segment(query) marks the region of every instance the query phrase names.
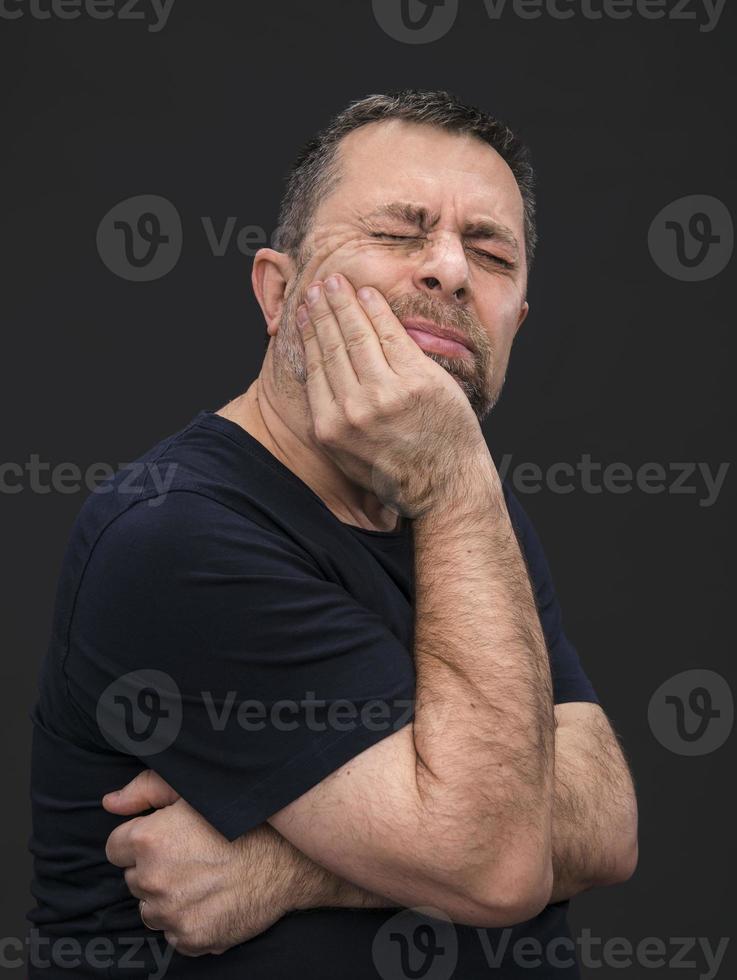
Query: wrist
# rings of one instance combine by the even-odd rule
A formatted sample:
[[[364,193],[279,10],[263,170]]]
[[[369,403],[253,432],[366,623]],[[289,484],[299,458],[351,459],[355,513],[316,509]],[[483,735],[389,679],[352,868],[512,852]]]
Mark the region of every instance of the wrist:
[[[295,911],[324,907],[332,907],[340,904],[339,897],[341,881],[336,875],[316,864],[300,852],[295,850],[295,856],[290,858],[291,876],[291,886],[289,894],[290,910]]]
[[[467,520],[481,513],[486,521],[496,508],[500,515],[506,515],[506,505],[501,480],[485,441],[480,449],[472,455],[463,457],[452,477],[446,481],[433,503],[415,522],[431,524],[439,520],[445,524],[449,519]]]

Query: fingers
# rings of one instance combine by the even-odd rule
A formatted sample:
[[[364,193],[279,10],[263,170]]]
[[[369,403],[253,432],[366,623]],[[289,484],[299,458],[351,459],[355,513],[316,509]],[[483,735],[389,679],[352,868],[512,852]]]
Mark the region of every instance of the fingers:
[[[309,287],[306,294],[308,316],[317,338],[323,370],[335,399],[342,400],[358,386],[359,382],[348,352],[342,330],[331,304],[324,283],[318,281]]]
[[[149,818],[143,817],[136,817],[115,828],[108,838],[106,845],[106,857],[111,864],[121,868],[129,868],[136,865],[136,852],[135,835],[137,826]]]
[[[352,284],[342,275],[336,273],[328,278],[324,284],[315,284],[318,290],[312,303],[300,307],[302,321],[310,323],[314,327],[329,384],[334,395],[339,399],[358,383],[368,383],[388,379],[390,371],[382,344],[366,307],[366,301],[360,303]],[[378,297],[373,306],[379,317],[378,321],[385,335],[392,332],[394,337],[409,341],[409,337],[379,292],[370,288],[366,290],[368,298]]]
[[[380,340],[364,307],[357,299],[356,293],[351,283],[343,275],[335,274],[326,281],[326,288],[333,280],[334,284],[332,291],[326,289],[326,296],[343,337],[344,343],[357,378],[361,384],[388,379],[391,373],[381,346]]]
[[[152,770],[144,770],[125,786],[121,789],[107,794],[102,798],[102,805],[109,812],[126,816],[137,814],[150,809],[159,809],[174,803],[179,799],[179,794],[156,773]]]
[[[406,367],[408,362],[416,361],[419,354],[424,358],[419,348],[409,335],[393,312],[386,299],[380,291],[370,286],[362,286],[357,293],[357,297],[371,324],[381,347],[384,358],[391,369],[398,373],[401,367]]]
[[[335,401],[332,389],[328,380],[324,365],[320,346],[315,327],[310,319],[306,306],[300,306],[296,313],[297,323],[303,339],[305,353],[306,388],[311,411],[313,418],[325,418],[332,409]]]

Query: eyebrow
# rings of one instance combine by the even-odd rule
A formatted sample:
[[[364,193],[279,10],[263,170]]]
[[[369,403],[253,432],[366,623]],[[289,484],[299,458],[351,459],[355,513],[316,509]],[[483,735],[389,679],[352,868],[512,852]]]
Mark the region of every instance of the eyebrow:
[[[422,232],[426,233],[436,226],[440,219],[439,215],[430,213],[426,207],[406,202],[390,202],[380,206],[366,216],[364,220],[370,222],[374,219],[383,217],[395,219],[419,228]],[[519,244],[513,232],[503,224],[488,218],[483,218],[468,223],[463,227],[463,237],[469,239],[494,239],[507,246],[517,255],[519,254]]]

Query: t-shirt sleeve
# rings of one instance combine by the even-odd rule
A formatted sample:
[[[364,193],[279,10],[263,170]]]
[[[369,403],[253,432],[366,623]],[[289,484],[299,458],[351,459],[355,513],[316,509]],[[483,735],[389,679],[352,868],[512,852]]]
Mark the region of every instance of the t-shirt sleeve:
[[[582,666],[576,650],[565,634],[562,623],[562,615],[549,566],[540,540],[530,519],[505,481],[503,487],[509,515],[525,558],[533,588],[539,615],[549,653],[554,700],[556,704],[578,701],[601,703]]]
[[[327,578],[307,551],[279,529],[262,525],[197,492],[171,492],[158,507],[139,501],[110,524],[94,547],[77,597],[65,667],[69,694],[108,746],[139,758],[146,768],[154,769],[219,831],[231,841],[288,804],[358,754],[412,720],[414,672],[411,654],[376,613],[357,602],[340,584]]]

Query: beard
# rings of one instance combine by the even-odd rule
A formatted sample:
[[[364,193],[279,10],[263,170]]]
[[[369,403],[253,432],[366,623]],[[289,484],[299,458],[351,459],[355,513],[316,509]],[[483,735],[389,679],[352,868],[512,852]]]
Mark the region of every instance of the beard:
[[[504,384],[505,376],[494,371],[493,349],[483,328],[467,309],[448,306],[428,294],[407,294],[387,303],[397,318],[412,316],[424,317],[442,326],[455,328],[473,344],[472,361],[466,356],[455,357],[424,351],[422,352],[452,375],[464,392],[479,422],[483,422],[498,401]],[[305,350],[296,320],[296,310],[304,300],[304,285],[300,273],[296,278],[296,284],[286,299],[278,330],[273,340],[274,368],[275,378],[281,390],[286,393],[298,386],[299,396],[303,398],[306,383]]]

